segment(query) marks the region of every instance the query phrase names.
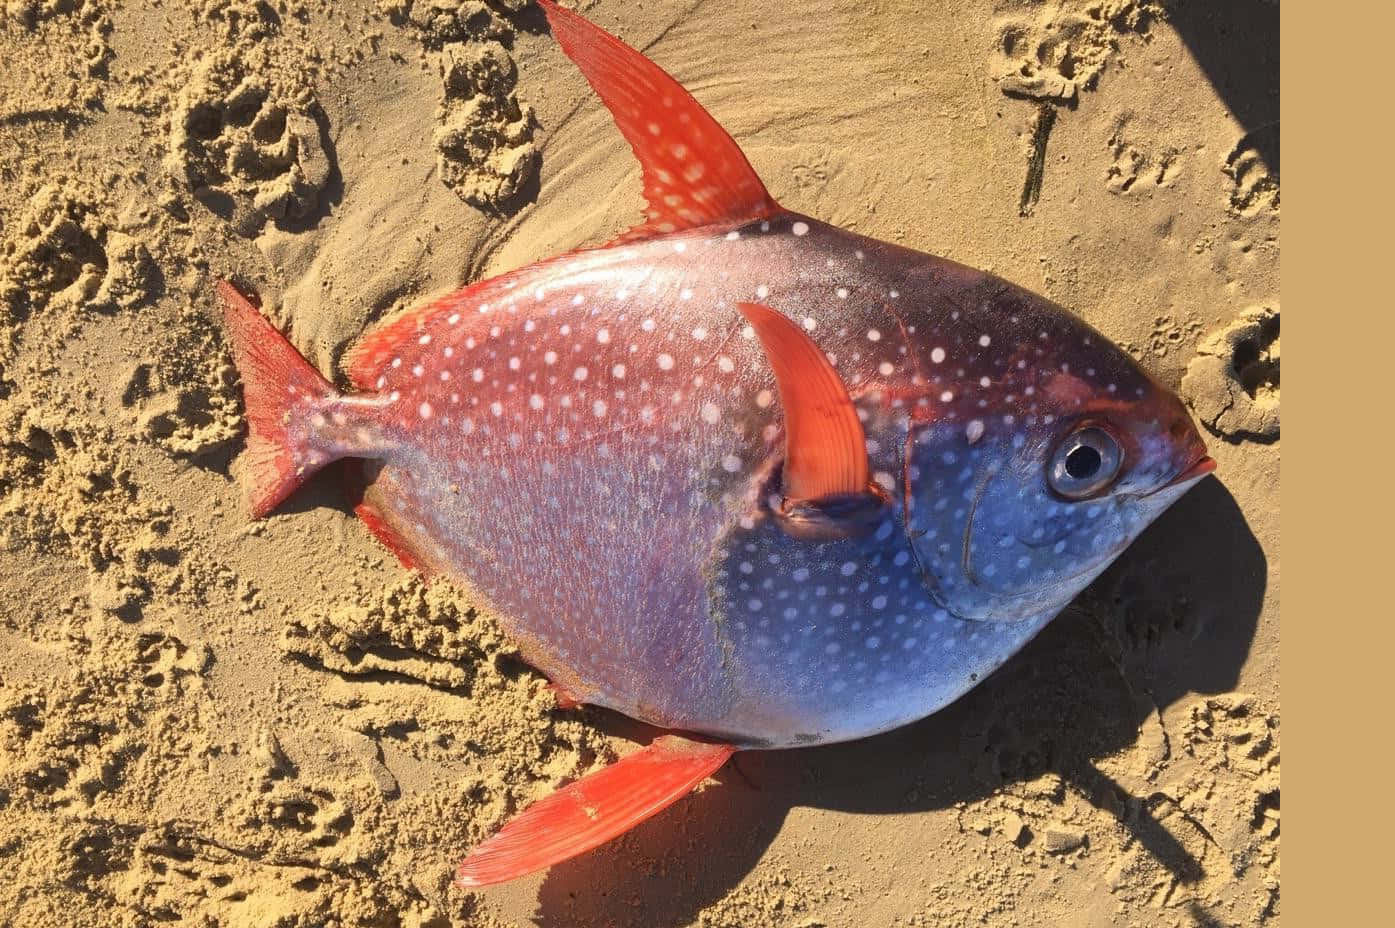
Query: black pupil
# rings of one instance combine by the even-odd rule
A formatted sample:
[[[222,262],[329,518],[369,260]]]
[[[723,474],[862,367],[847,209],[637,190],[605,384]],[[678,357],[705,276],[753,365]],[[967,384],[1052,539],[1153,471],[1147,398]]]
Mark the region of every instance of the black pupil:
[[[1077,480],[1086,480],[1092,478],[1099,472],[1102,462],[1102,458],[1098,450],[1088,445],[1080,445],[1070,451],[1066,457],[1065,470],[1070,477]]]

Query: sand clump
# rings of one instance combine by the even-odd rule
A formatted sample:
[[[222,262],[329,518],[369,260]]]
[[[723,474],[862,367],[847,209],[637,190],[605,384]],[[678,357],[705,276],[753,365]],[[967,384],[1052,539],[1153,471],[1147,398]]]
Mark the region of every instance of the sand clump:
[[[448,886],[455,860],[527,803],[631,750],[648,735],[602,711],[562,709],[470,590],[407,575],[354,518],[332,468],[269,520],[249,525],[235,476],[245,421],[211,286],[229,277],[259,294],[265,312],[336,381],[338,352],[373,318],[490,272],[613,235],[640,217],[633,160],[589,91],[522,0],[172,0],[156,5],[90,0],[15,0],[0,4],[0,50],[10,64],[0,109],[0,639],[0,857],[9,865],[0,923],[48,928],[149,924],[377,928],[551,925],[730,926],[1279,924],[1278,480],[1278,453],[1278,178],[1276,125],[1240,125],[1172,27],[1170,6],[1151,2],[955,3],[926,10],[921,39],[876,4],[849,13],[807,3],[773,18],[759,5],[588,4],[585,11],[677,72],[737,135],[778,199],[863,232],[995,270],[1078,310],[1183,395],[1209,430],[1227,487],[1201,486],[1030,647],[956,706],[910,729],[853,746],[744,757],[694,796],[598,853],[512,887],[470,894]],[[965,68],[931,67],[940,43],[963,51]]]

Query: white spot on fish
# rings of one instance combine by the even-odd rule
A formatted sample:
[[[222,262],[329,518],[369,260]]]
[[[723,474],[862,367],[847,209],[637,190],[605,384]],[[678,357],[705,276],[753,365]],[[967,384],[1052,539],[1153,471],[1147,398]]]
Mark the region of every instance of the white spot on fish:
[[[792,226],[792,231],[795,236],[803,236],[807,234],[809,230],[808,224],[802,221],[796,221]]]
[[[666,353],[663,353],[658,356],[657,361],[659,368],[666,371],[672,369],[674,365],[674,358],[670,355]]]
[[[966,427],[966,436],[969,443],[973,444],[983,437],[985,426],[982,420],[978,419],[974,419],[969,422]]]

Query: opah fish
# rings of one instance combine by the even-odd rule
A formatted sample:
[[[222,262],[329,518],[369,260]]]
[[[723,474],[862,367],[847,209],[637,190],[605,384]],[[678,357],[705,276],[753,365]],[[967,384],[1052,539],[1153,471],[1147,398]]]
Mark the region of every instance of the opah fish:
[[[611,112],[642,165],[647,220],[608,245],[569,253],[474,285],[378,324],[347,356],[354,393],[338,392],[230,284],[219,284],[250,423],[244,470],[252,513],[261,517],[325,463],[345,457],[363,461],[362,519],[409,566],[464,581],[489,601],[528,658],[572,701],[602,705],[675,732],[532,805],[462,862],[456,881],[468,887],[507,880],[588,850],[674,802],[738,750],[792,747],[865,737],[931,714],[971,688],[1027,642],[1158,515],[1214,466],[1181,402],[1105,338],[1056,304],[987,273],[836,228],[776,204],[733,140],[695,100],[651,61],[574,13],[540,0],[555,36]]]

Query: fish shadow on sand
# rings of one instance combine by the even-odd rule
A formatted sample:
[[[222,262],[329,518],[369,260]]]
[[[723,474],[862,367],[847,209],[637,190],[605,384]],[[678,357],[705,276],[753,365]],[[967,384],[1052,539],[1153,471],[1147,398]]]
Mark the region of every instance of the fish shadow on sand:
[[[1232,496],[1218,480],[1207,479],[1160,517],[1082,597],[1014,658],[958,702],[928,719],[872,739],[819,748],[742,754],[718,775],[722,785],[696,793],[607,846],[552,868],[541,886],[535,920],[545,928],[574,924],[684,925],[732,890],[756,865],[794,807],[803,806],[861,814],[902,814],[947,809],[1055,773],[1066,790],[1113,814],[1149,854],[1183,884],[1205,877],[1201,863],[1153,816],[1160,803],[1176,804],[1160,793],[1133,794],[1100,769],[1099,760],[1124,755],[1138,743],[1143,725],[1176,702],[1234,689],[1256,631],[1266,588],[1266,557]],[[607,731],[647,740],[642,727],[609,713],[593,712],[587,718]],[[903,843],[905,825],[887,822],[887,848]],[[947,856],[938,865],[932,849],[924,862],[927,873],[951,866]],[[1172,751],[1179,752],[1181,739],[1174,734]]]

